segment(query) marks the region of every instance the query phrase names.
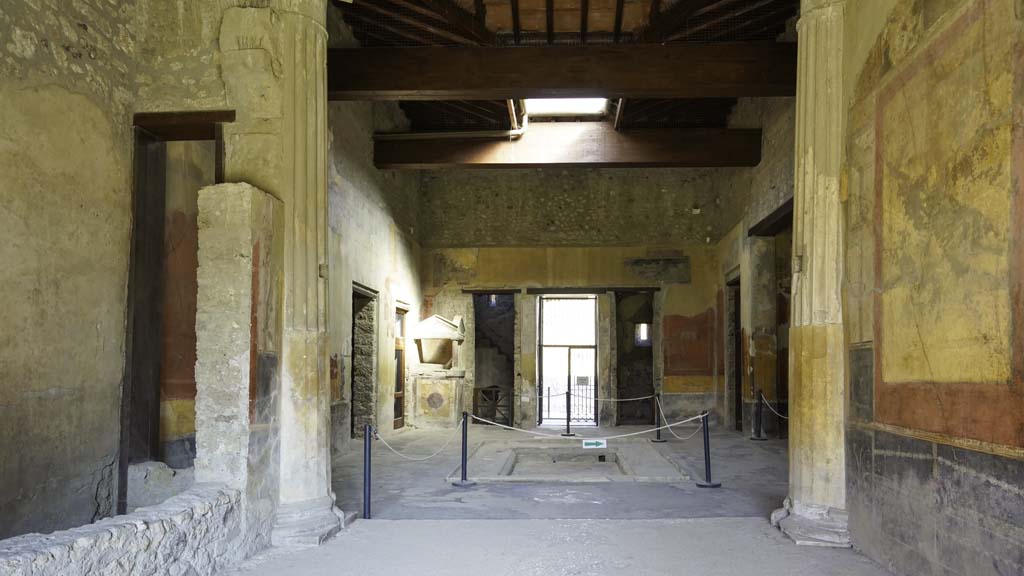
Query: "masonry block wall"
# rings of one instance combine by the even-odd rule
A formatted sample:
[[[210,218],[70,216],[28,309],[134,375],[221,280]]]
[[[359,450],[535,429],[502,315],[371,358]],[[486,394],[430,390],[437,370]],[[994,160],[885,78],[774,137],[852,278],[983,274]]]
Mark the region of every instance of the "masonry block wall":
[[[1021,231],[1024,218],[1024,70],[1021,4],[1013,0],[922,2],[899,0],[881,14],[849,2],[848,106],[844,200],[847,230],[846,287],[849,388],[847,419],[847,475],[850,527],[855,545],[901,574],[1024,574],[1024,403],[1024,286]]]

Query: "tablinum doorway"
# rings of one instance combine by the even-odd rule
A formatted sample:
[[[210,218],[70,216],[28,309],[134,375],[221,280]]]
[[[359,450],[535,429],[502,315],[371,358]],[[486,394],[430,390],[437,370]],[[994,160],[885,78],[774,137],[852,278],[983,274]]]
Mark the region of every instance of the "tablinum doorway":
[[[565,426],[567,414],[570,422],[577,425],[597,425],[597,299],[593,296],[560,296],[542,296],[539,301],[540,323],[538,352],[540,357],[539,412],[538,424]]]

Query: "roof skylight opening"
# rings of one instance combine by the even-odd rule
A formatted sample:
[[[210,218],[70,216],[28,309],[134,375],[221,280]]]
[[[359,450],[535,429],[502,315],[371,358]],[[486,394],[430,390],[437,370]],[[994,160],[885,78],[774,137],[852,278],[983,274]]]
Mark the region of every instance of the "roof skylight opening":
[[[526,99],[526,111],[530,116],[547,117],[595,116],[606,114],[608,106],[608,100],[604,98],[546,98],[542,99]]]

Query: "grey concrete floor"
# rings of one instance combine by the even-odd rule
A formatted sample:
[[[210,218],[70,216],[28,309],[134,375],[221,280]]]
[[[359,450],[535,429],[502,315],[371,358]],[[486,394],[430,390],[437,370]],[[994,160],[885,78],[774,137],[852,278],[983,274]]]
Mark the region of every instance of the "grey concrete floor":
[[[889,573],[854,551],[796,546],[766,521],[770,512],[779,506],[787,492],[786,440],[753,442],[734,432],[715,428],[711,435],[713,474],[723,488],[702,490],[689,481],[669,484],[621,482],[588,483],[555,482],[479,484],[469,488],[455,488],[445,479],[459,468],[460,452],[458,437],[437,457],[425,462],[409,462],[389,452],[379,441],[374,444],[372,520],[360,520],[321,547],[300,550],[274,549],[261,554],[229,574],[239,576],[358,574],[368,576],[408,573],[461,576],[484,573],[494,576],[589,576],[620,574],[665,575],[692,574],[711,575],[782,574],[793,576],[882,576]],[[334,461],[334,485],[339,507],[347,513],[362,508],[362,452],[358,449]],[[652,446],[693,479],[703,477],[702,439],[699,433],[686,441],[674,440]],[[450,437],[450,431],[407,430],[387,439],[395,448],[412,456],[430,455]],[[523,439],[520,433],[474,425],[470,430],[470,451],[485,442]],[[599,437],[641,429],[625,427],[608,430],[580,429],[582,436]],[[685,437],[695,429],[677,429]]]
[[[614,575],[671,576],[690,574],[705,576],[744,576],[755,574],[798,576],[885,576],[886,572],[855,551],[795,546],[761,518],[708,518],[704,519],[649,520],[385,520],[360,521],[334,539],[317,548],[289,551],[279,550],[257,557],[233,572],[233,576],[331,575],[392,576],[399,574],[419,574],[433,576],[469,576],[483,573],[492,576],[610,576]]]
[[[714,429],[711,436],[713,478],[723,484],[722,488],[710,490],[696,487],[693,481],[670,484],[641,483],[581,484],[540,482],[482,484],[466,489],[453,487],[445,478],[458,470],[461,452],[458,437],[440,456],[425,462],[410,462],[397,457],[378,442],[374,444],[372,517],[382,519],[654,519],[755,516],[765,518],[781,504],[788,490],[786,440],[753,442],[736,432]],[[347,513],[362,510],[362,449],[357,449],[334,462],[334,488],[339,507]],[[669,442],[652,445],[693,479],[703,478],[703,451],[700,433],[687,442],[667,436]],[[387,441],[397,449],[412,456],[427,455],[438,449],[451,434],[447,431],[401,431]],[[488,426],[470,426],[470,451],[483,442],[531,439],[521,434]],[[644,427],[620,427],[610,430],[579,428],[581,436],[600,437],[640,430]],[[685,438],[696,429],[679,427],[676,433]]]

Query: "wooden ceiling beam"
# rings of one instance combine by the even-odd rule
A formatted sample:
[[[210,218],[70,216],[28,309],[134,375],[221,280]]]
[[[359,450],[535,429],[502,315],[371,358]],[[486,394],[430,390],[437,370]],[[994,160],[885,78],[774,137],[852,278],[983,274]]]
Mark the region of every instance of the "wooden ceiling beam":
[[[510,0],[510,8],[513,25],[513,32],[514,42],[516,45],[520,44],[521,36],[520,13],[519,3],[518,0]]]
[[[625,0],[617,0],[616,4],[614,28],[613,39],[613,43],[619,43],[622,32],[624,9]]]
[[[586,167],[648,168],[653,167],[721,167],[756,166],[761,160],[761,130],[697,129],[661,129],[618,132],[607,122],[579,122],[575,123],[532,123],[520,139],[441,138],[433,139],[396,140],[379,136],[375,142],[374,163],[380,169],[499,168]]]
[[[587,37],[589,18],[589,0],[580,0],[580,45],[586,45]]]
[[[328,53],[328,93],[332,100],[499,100],[552,97],[665,98],[758,97],[795,95],[796,45],[784,43],[744,43],[688,44],[669,45],[537,46],[514,48],[471,47],[445,47],[334,49]]]
[[[546,0],[545,10],[546,16],[546,24],[547,42],[549,45],[554,43],[554,0]]]

